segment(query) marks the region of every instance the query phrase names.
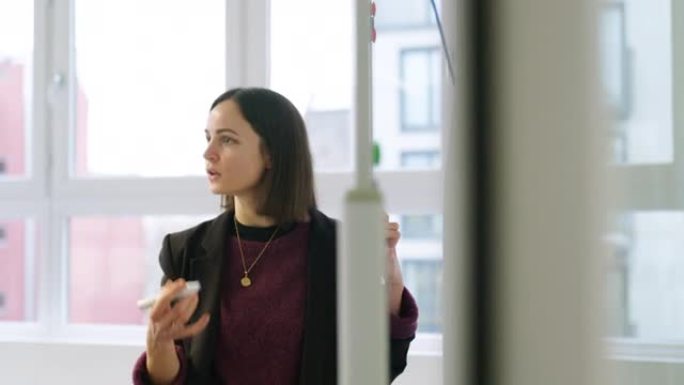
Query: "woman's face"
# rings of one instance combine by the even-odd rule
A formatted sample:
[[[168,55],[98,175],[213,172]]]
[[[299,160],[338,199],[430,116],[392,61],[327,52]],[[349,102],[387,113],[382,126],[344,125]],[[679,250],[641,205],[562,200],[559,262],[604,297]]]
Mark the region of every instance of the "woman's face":
[[[261,140],[251,126],[244,118],[237,104],[230,99],[219,104],[210,112],[206,130],[207,148],[204,154],[210,190],[216,194],[239,196],[252,193],[259,184],[265,169],[270,167],[270,160],[264,155],[260,149]]]

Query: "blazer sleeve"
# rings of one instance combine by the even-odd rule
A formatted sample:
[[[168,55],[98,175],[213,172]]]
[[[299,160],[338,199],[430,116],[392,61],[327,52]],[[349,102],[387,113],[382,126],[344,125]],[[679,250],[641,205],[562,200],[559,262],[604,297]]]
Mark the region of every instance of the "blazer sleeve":
[[[174,280],[180,277],[179,273],[181,269],[179,265],[179,261],[178,250],[175,254],[172,247],[171,234],[167,234],[163,239],[159,257],[159,264],[162,270],[163,274],[161,281],[162,287],[168,279]]]
[[[177,272],[181,269],[176,265],[178,264],[174,256],[171,244],[171,235],[167,234],[163,239],[159,257],[159,261],[163,274],[161,281],[161,287],[170,279],[174,280],[180,277]],[[132,376],[134,385],[152,385],[146,365],[146,354],[144,351],[134,365]],[[179,372],[172,385],[181,385],[185,383],[187,375],[187,366],[184,349],[181,341],[176,341],[175,345],[180,364]]]

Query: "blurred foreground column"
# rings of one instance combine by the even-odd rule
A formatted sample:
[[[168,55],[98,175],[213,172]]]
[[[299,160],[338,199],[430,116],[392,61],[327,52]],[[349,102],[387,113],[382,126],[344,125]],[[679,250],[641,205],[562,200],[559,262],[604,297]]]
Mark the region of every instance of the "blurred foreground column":
[[[445,171],[460,173],[445,180],[445,226],[464,238],[462,263],[445,263],[447,277],[457,277],[459,267],[468,273],[465,303],[451,302],[452,307],[467,309],[465,317],[447,312],[450,321],[468,329],[462,335],[452,330],[445,334],[445,345],[465,340],[466,354],[451,346],[445,346],[445,383],[462,383],[458,377],[464,375],[468,384],[549,385],[601,384],[600,331],[602,289],[599,272],[602,256],[600,248],[601,224],[605,212],[603,171],[606,161],[600,156],[604,127],[599,123],[599,83],[597,74],[595,9],[592,1],[542,0],[495,1],[491,0],[458,0],[452,15],[462,35],[457,38],[458,75],[456,97],[460,115],[451,118],[452,127],[462,123],[462,133],[450,136],[449,149],[467,148],[468,154],[446,156]],[[453,229],[460,214],[467,229]],[[452,192],[464,188],[456,183],[468,184],[461,196]],[[464,372],[455,373],[452,359]],[[447,292],[444,297],[460,295]]]

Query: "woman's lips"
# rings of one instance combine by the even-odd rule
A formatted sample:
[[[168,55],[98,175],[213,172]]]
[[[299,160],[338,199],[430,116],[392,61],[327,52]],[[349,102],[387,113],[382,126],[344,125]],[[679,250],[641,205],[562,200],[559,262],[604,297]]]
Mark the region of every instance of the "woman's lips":
[[[207,170],[208,179],[213,182],[220,178],[220,174],[212,170]]]

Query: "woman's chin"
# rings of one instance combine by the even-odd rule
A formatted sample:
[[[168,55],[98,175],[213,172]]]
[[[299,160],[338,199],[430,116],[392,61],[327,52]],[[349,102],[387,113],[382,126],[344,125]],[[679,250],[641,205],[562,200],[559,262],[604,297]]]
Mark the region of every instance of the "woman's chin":
[[[227,193],[221,187],[215,184],[211,183],[209,185],[209,189],[212,194],[219,195],[224,195]]]

